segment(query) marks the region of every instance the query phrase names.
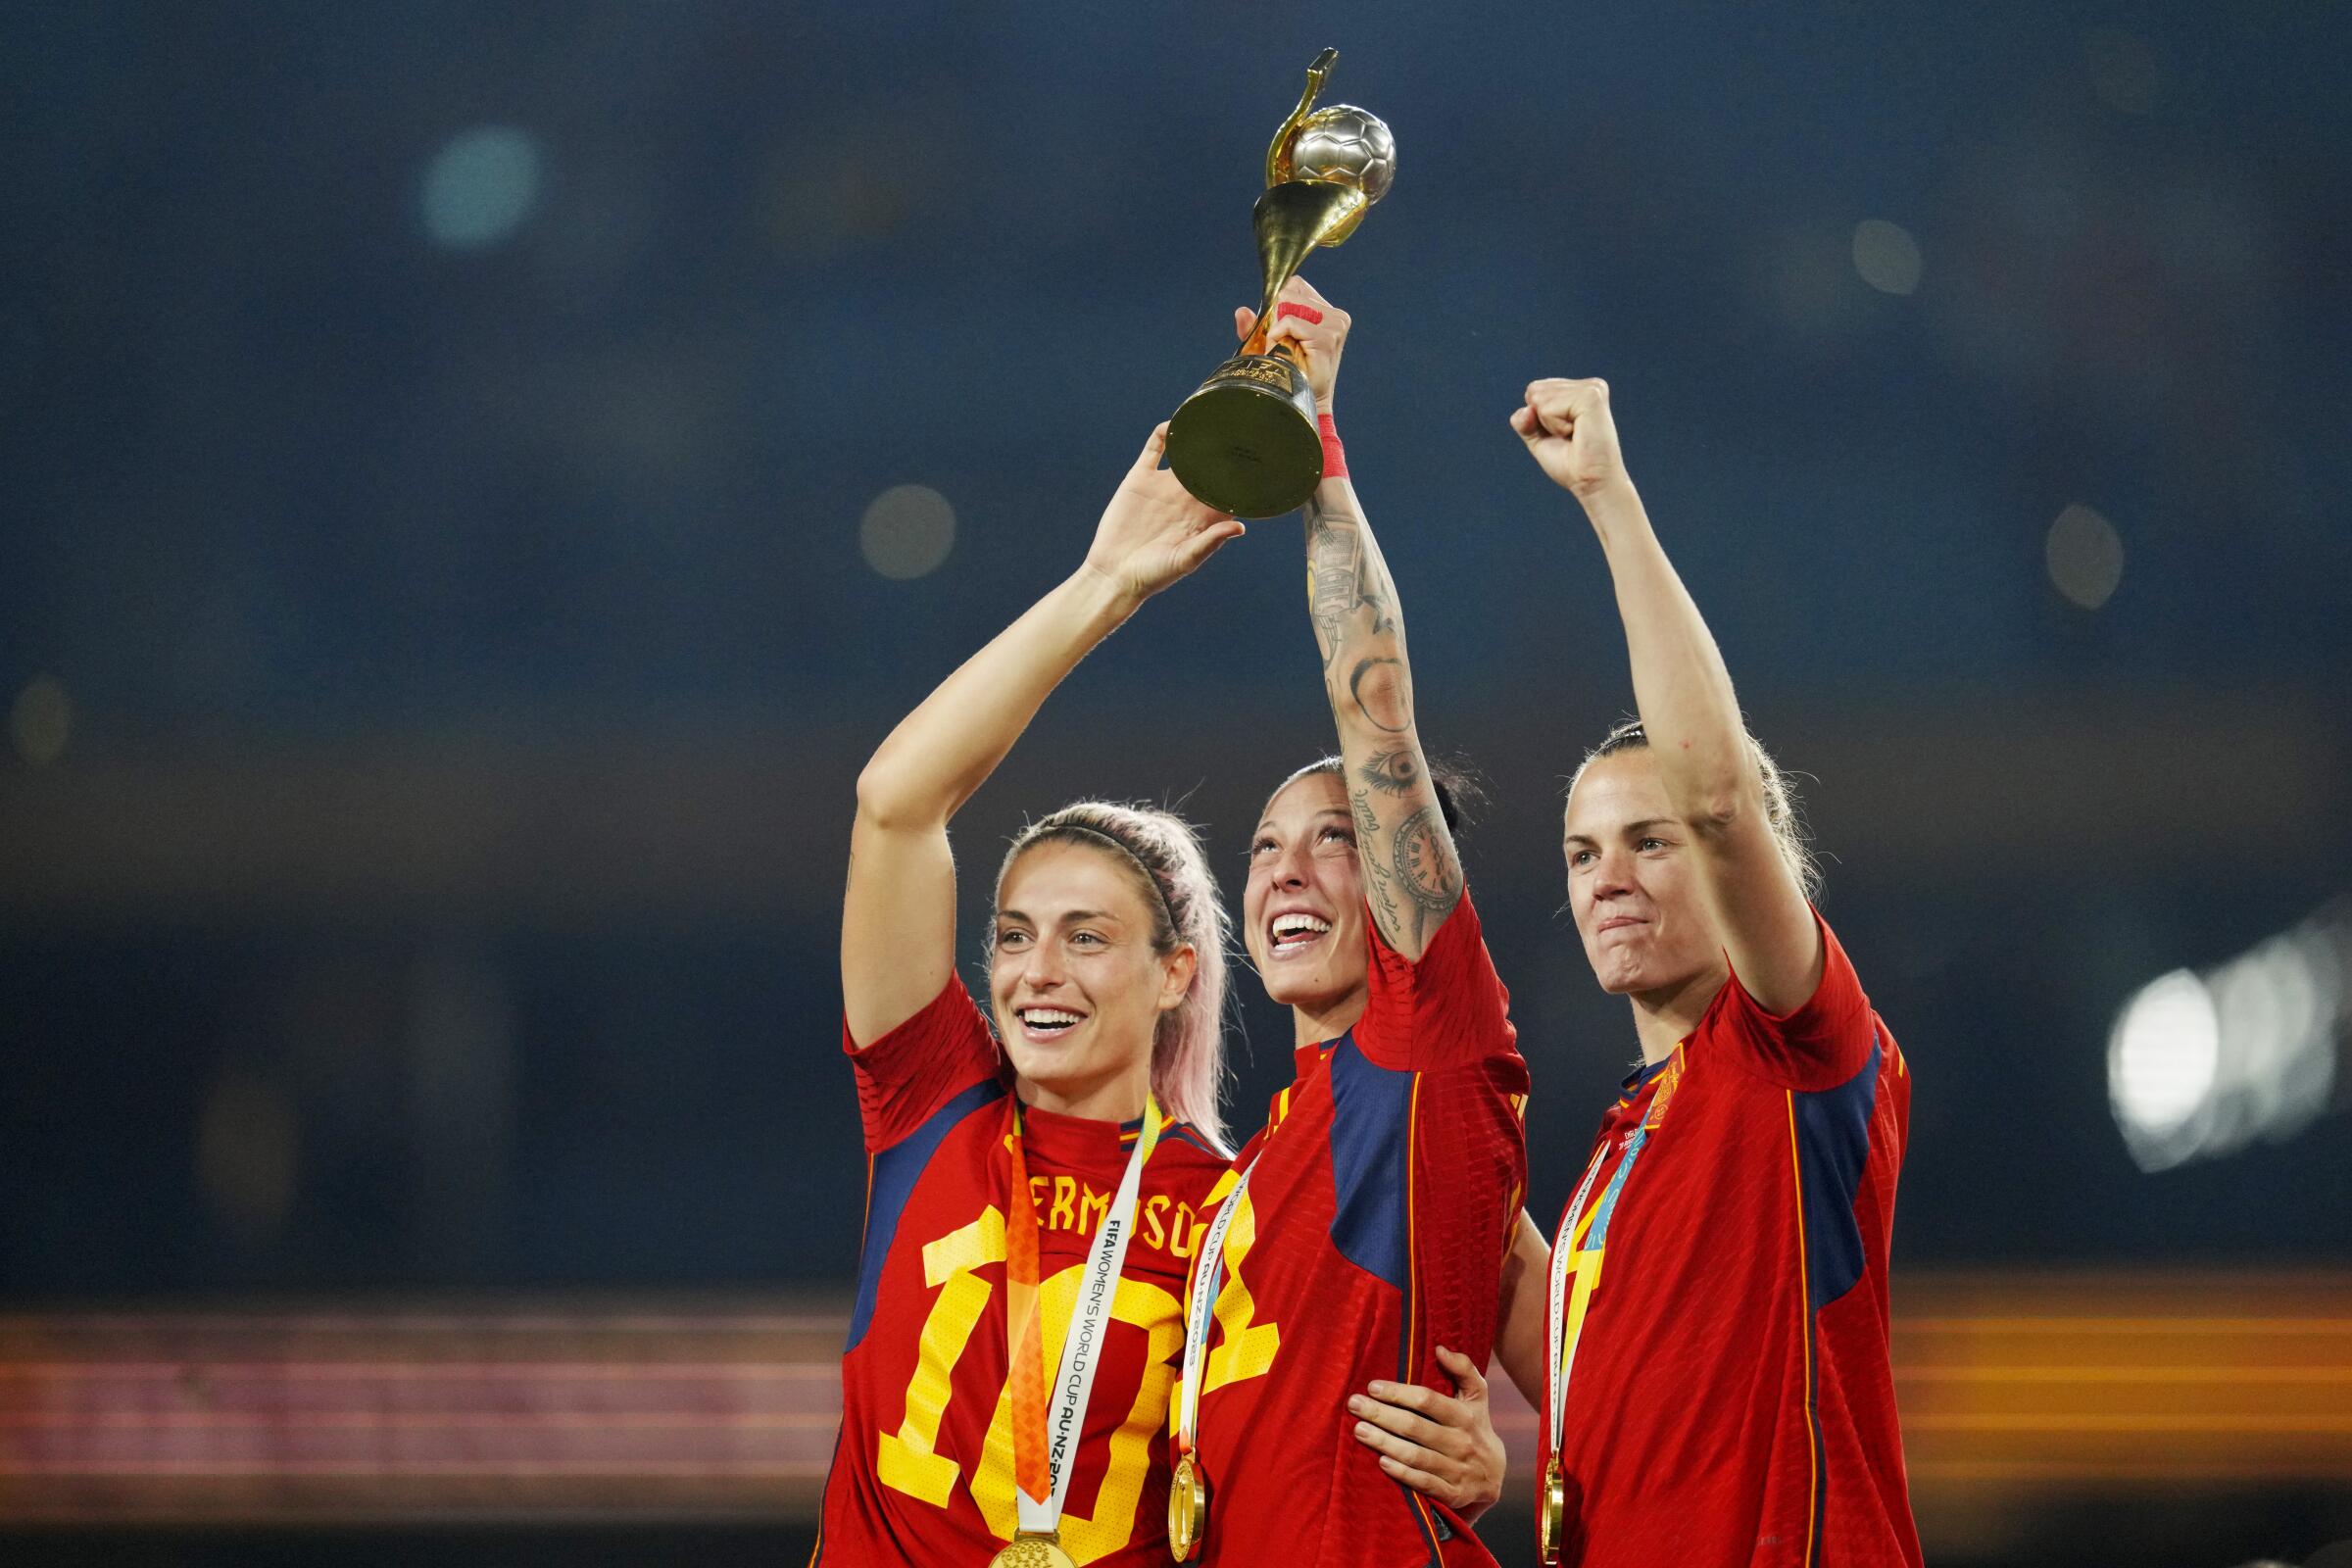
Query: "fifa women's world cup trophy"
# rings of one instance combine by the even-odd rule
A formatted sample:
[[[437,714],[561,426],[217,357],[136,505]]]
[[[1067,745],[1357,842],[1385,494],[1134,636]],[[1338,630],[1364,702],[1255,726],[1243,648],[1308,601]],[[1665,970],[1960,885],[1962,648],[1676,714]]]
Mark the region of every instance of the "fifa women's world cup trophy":
[[[1313,398],[1302,366],[1287,346],[1267,354],[1265,341],[1279,292],[1316,246],[1342,244],[1392,184],[1396,161],[1392,133],[1382,120],[1354,106],[1313,107],[1338,53],[1325,48],[1308,68],[1306,87],[1297,107],[1275,134],[1265,162],[1266,188],[1252,211],[1263,284],[1256,328],[1239,355],[1225,363],[1175,412],[1166,440],[1169,466],[1190,493],[1209,506],[1243,518],[1274,517],[1298,508],[1311,496],[1322,477],[1322,452]]]

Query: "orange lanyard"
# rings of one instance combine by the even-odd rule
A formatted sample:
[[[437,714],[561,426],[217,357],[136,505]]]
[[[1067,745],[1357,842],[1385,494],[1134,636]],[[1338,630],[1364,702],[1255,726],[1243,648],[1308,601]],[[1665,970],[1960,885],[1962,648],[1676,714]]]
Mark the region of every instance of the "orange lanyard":
[[[1012,1114],[1012,1130],[1006,1141],[1009,1152],[1009,1186],[1006,1228],[1008,1388],[1014,1433],[1015,1480],[1033,1497],[1046,1497],[1052,1489],[1043,1442],[1046,1417],[1042,1335],[1038,1305],[1040,1229],[1025,1157],[1021,1108],[1016,1098]]]
[[[1049,1390],[1042,1348],[1040,1227],[1027,1168],[1022,1107],[1015,1098],[1007,1142],[1010,1190],[1006,1203],[1008,1394],[1013,1424],[1014,1477],[1022,1532],[1049,1535],[1056,1529],[1092,1390],[1127,1247],[1133,1233],[1143,1171],[1159,1138],[1161,1116],[1155,1098],[1148,1095],[1143,1123],[1119,1186],[1095,1233],[1063,1344],[1060,1373]]]

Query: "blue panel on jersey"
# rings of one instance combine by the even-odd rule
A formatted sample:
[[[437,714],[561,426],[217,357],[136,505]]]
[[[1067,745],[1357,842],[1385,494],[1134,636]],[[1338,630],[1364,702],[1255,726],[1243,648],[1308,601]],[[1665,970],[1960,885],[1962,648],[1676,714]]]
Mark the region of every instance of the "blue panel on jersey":
[[[1329,1068],[1334,1106],[1331,1145],[1336,1199],[1335,1217],[1329,1233],[1335,1246],[1350,1262],[1403,1291],[1407,1286],[1406,1133],[1415,1074],[1381,1068],[1364,1058],[1349,1036],[1334,1050]]]
[[[1828,1091],[1792,1093],[1801,1186],[1810,1308],[1816,1312],[1850,1290],[1863,1274],[1864,1252],[1854,1203],[1869,1152],[1870,1128],[1882,1059],[1881,1043],[1876,1039],[1864,1067],[1847,1082]]]
[[[940,1107],[913,1133],[873,1157],[865,1233],[857,1293],[845,1352],[855,1349],[869,1326],[883,1267],[901,1212],[930,1158],[951,1130],[972,1111],[1001,1100],[1005,1092],[1003,1084],[986,1080],[967,1088]]]

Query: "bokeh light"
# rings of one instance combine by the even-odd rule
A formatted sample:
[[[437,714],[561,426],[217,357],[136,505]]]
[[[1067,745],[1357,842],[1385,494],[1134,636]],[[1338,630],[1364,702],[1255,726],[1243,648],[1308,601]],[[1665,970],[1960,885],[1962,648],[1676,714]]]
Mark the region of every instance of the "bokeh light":
[[[1852,240],[1853,267],[1869,286],[1891,295],[1906,296],[1914,292],[1920,283],[1923,261],[1918,243],[1906,229],[1888,220],[1874,219],[1857,223]]]
[[[529,133],[514,126],[486,125],[463,131],[446,142],[427,168],[421,191],[421,217],[427,232],[434,241],[447,248],[465,250],[485,248],[507,239],[524,222],[537,204],[542,173],[539,142]]]
[[[2124,550],[2119,534],[2104,514],[2085,505],[2077,504],[2067,507],[2052,523],[2045,538],[2045,563],[2051,582],[2064,597],[2082,609],[2093,611],[2103,608],[2119,586],[2124,568]]]
[[[2179,1136],[2208,1100],[2217,1078],[2220,1056],[2220,1019],[2206,985],[2185,968],[2151,981],[2126,1006],[2112,1030],[2109,1049],[2109,1091],[2118,1122],[2145,1168],[2162,1168],[2186,1157],[2187,1148]]]
[[[2352,964],[2352,901],[2340,901],[2201,974],[2179,969],[2152,982],[2131,999],[2119,1015],[2110,1038],[2109,1070],[2113,1111],[2134,1159],[2148,1171],[2233,1152],[2258,1139],[2279,1142],[2299,1134],[2333,1102],[2347,1024],[2346,972]]]
[[[62,758],[72,735],[74,716],[72,701],[60,681],[44,673],[31,678],[16,697],[10,711],[10,737],[19,756],[33,766],[48,766]]]
[[[919,484],[901,484],[885,491],[868,506],[859,524],[859,546],[866,562],[879,575],[896,580],[909,580],[927,575],[946,561],[955,543],[956,520],[952,505],[939,491]]]

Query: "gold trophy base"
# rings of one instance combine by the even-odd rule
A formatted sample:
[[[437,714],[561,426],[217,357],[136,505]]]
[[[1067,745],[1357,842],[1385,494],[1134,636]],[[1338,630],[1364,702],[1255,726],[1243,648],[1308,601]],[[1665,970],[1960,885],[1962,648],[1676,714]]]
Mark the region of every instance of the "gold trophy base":
[[[1204,504],[1238,517],[1252,519],[1278,516],[1300,508],[1312,495],[1322,476],[1323,452],[1313,395],[1304,371],[1286,354],[1245,354],[1225,362],[1178,410],[1171,420],[1166,446],[1168,464],[1188,492]]]

